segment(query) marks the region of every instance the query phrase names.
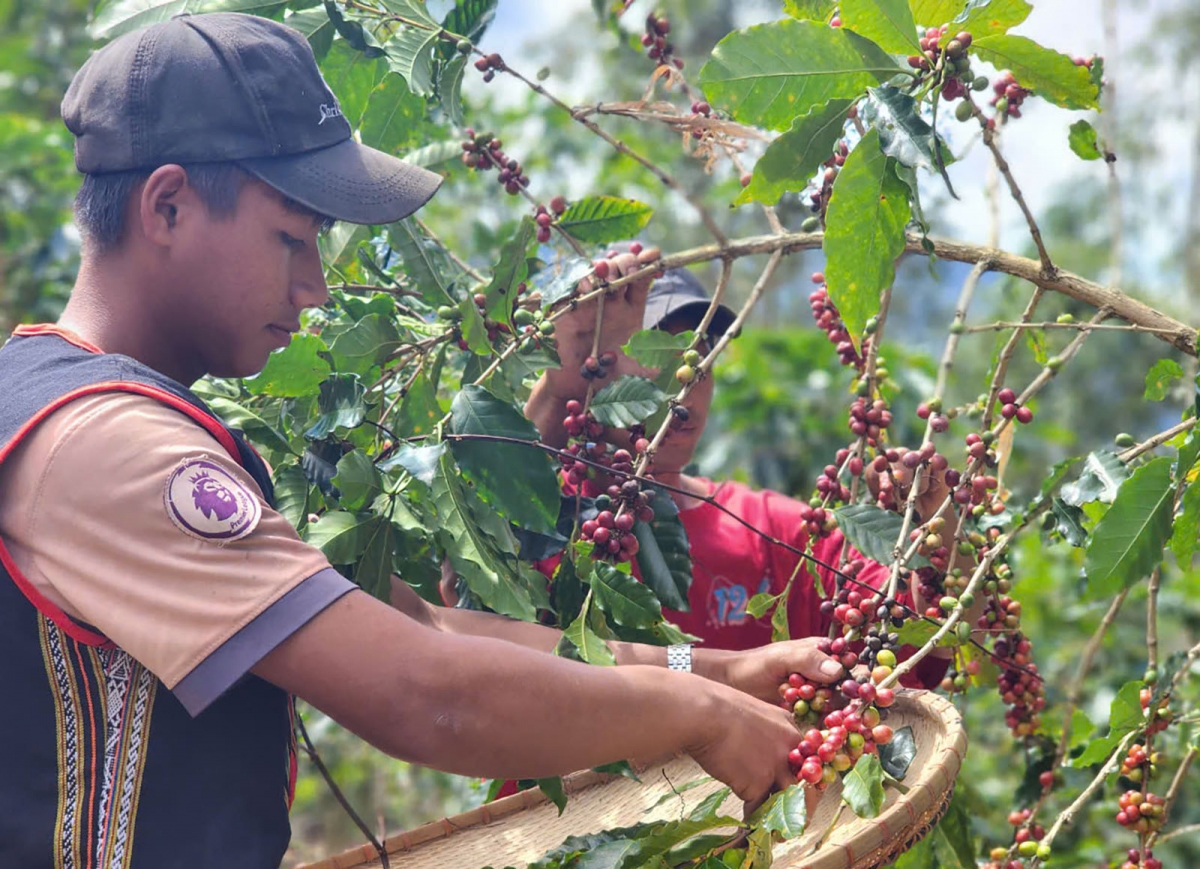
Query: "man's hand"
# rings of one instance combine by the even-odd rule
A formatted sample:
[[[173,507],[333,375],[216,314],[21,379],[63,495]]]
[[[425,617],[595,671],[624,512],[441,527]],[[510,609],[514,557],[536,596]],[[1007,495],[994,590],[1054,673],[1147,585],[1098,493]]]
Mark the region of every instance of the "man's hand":
[[[589,384],[580,371],[593,349],[599,302],[598,298],[578,305],[556,320],[555,338],[562,365],[561,369],[548,369],[536,383],[525,407],[525,414],[536,426],[544,442],[555,447],[564,446],[567,437],[562,425],[567,400],[583,400]],[[635,332],[642,330],[647,293],[654,279],[652,274],[616,289],[605,296],[600,347],[600,353],[613,352],[615,360],[612,365],[605,366],[606,380],[597,383],[597,388],[624,374],[643,374],[647,372],[620,350]],[[607,277],[610,281],[634,272],[658,261],[662,252],[656,247],[648,247],[636,254],[622,253],[606,260]],[[595,287],[590,276],[579,283],[580,294],[586,294]]]
[[[697,649],[695,653],[695,668],[697,673],[724,683],[754,697],[775,704],[779,701],[778,687],[786,682],[790,674],[799,673],[812,681],[820,683],[832,683],[846,677],[846,671],[834,657],[818,651],[818,639],[811,637],[792,641],[772,643],[762,647],[737,652]]]

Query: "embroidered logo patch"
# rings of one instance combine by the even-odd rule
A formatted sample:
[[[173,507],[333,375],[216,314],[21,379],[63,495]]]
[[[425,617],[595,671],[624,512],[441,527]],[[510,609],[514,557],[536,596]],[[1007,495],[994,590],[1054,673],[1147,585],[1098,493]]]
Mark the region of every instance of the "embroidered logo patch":
[[[172,471],[164,490],[164,502],[167,513],[178,528],[187,534],[201,540],[227,542],[242,538],[252,532],[261,518],[261,506],[257,498],[239,481],[222,467],[204,456],[185,460]]]

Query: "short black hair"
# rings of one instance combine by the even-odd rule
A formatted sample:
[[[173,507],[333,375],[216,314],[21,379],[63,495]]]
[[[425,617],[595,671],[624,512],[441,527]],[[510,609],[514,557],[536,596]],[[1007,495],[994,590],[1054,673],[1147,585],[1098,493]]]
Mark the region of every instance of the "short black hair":
[[[151,169],[133,170],[86,175],[75,199],[74,210],[76,224],[84,238],[100,251],[110,250],[119,244],[125,230],[125,214],[130,194],[155,171]],[[241,188],[252,176],[232,162],[182,164],[187,174],[189,183],[212,215],[219,218],[229,217],[234,213]]]

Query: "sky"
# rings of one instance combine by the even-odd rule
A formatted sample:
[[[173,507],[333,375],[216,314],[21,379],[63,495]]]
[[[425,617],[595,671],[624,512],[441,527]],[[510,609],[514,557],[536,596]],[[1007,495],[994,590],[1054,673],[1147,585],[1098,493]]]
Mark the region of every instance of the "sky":
[[[1117,119],[1121,117],[1123,103],[1134,109],[1139,94],[1151,90],[1163,94],[1175,86],[1161,69],[1148,68],[1132,59],[1150,36],[1150,26],[1159,13],[1189,0],[1145,0],[1136,4],[1122,3],[1116,14],[1117,51],[1106,51],[1100,0],[1031,0],[1034,8],[1027,21],[1012,31],[1071,55],[1106,54],[1106,76],[1113,87]],[[1093,116],[1085,112],[1069,112],[1039,100],[1030,100],[1024,107],[1024,117],[1007,128],[1000,144],[1035,215],[1041,212],[1061,185],[1091,175],[1103,181],[1107,170],[1102,161],[1083,163],[1068,149],[1067,128],[1076,119]],[[531,67],[548,53],[546,37],[573,23],[597,31],[590,0],[500,0],[498,15],[482,44],[485,48],[530,58]],[[930,176],[924,180],[923,199],[942,198],[941,215],[964,241],[985,242],[989,230],[983,183],[990,156],[977,140],[972,144],[970,127],[949,120],[944,131],[962,162],[951,169],[960,201],[947,199],[940,181]],[[1123,186],[1138,183],[1173,192],[1157,215],[1181,220],[1191,165],[1191,128],[1168,117],[1157,120],[1159,158],[1150,169],[1150,177],[1129,178],[1118,159],[1117,174]],[[1126,266],[1150,286],[1178,279],[1160,272],[1170,239],[1165,235],[1151,237],[1146,248]],[[1019,250],[1027,244],[1028,233],[1016,204],[1007,195],[1001,197],[1001,246]],[[580,66],[584,72],[567,81],[552,79],[556,91],[575,104],[603,98],[603,91],[591,89],[597,77],[588,74],[586,61]],[[764,3],[746,2],[739,7],[747,24],[778,17]],[[499,78],[492,86],[498,96],[518,99],[520,84]],[[640,0],[626,14],[636,23],[653,5]],[[686,27],[686,20],[674,22],[676,27]]]

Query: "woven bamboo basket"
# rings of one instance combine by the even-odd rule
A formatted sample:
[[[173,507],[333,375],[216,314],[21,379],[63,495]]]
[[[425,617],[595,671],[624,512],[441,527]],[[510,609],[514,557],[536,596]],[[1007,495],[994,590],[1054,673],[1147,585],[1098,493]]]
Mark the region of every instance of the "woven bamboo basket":
[[[681,786],[706,778],[705,773],[691,758],[684,756],[639,768],[640,783],[624,777],[584,771],[563,779],[569,799],[563,816],[537,789],[524,791],[464,813],[390,837],[384,843],[393,869],[478,869],[485,866],[522,867],[561,844],[566,837],[641,823],[679,818],[722,785],[712,780],[683,790]],[[912,726],[917,751],[903,782],[907,793],[888,787],[880,816],[866,821],[845,809],[822,845],[817,845],[837,815],[841,792],[840,780],[828,788],[802,836],[774,847],[774,866],[789,869],[871,869],[890,862],[924,836],[937,823],[947,806],[968,744],[960,717],[951,703],[930,692],[901,690],[887,722],[895,729]],[[381,866],[376,850],[368,844],[307,866],[302,869],[377,869]],[[731,796],[722,807],[723,813],[741,817],[741,802]],[[676,798],[665,799],[675,788],[681,791]]]

